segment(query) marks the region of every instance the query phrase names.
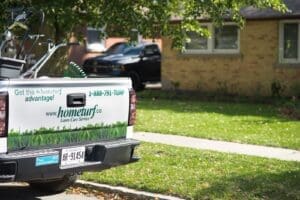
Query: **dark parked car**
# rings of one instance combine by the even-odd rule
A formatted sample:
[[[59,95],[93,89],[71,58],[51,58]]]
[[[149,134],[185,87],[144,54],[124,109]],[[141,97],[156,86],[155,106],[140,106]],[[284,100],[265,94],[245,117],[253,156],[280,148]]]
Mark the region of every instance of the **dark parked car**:
[[[83,65],[83,69],[88,75],[107,76],[121,76],[130,77],[133,83],[133,87],[137,90],[140,90],[144,88],[144,82],[159,82],[161,74],[161,54],[159,48],[156,44],[140,44],[136,46],[130,46],[124,49],[122,53],[109,54],[109,53],[86,60]]]

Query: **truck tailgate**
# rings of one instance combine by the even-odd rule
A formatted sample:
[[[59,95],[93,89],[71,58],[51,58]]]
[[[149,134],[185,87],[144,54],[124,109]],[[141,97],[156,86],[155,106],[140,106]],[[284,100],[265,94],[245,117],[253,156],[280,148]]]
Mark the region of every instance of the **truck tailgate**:
[[[11,79],[7,84],[7,89],[9,94],[8,149],[11,150],[37,148],[45,146],[69,145],[121,138],[125,138],[128,124],[129,106],[129,88],[131,88],[131,83],[129,79],[125,78],[80,79],[62,79],[47,79],[27,80]]]

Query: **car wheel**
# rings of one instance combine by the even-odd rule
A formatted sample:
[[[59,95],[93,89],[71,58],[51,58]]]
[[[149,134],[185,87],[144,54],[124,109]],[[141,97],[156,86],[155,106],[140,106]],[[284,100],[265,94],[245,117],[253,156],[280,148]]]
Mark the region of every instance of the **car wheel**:
[[[134,89],[134,90],[139,91],[143,89],[144,88],[142,82],[141,83],[141,79],[139,75],[139,74],[133,71],[132,71],[130,72],[129,73],[129,77],[130,77],[132,81],[132,85]]]
[[[75,183],[76,179],[77,179],[77,175],[76,174],[74,175],[65,175],[63,178],[59,179],[51,180],[39,181],[31,182],[29,183],[31,187],[40,191],[50,193],[57,193],[62,192]]]

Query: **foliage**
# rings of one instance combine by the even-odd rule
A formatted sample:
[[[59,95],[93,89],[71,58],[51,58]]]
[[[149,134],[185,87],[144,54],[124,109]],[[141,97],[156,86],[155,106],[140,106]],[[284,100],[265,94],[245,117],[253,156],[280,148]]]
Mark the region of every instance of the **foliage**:
[[[84,173],[81,178],[94,182],[105,183],[112,185],[120,185],[141,190],[162,193],[181,197],[185,199],[231,199],[275,199],[279,200],[296,199],[300,199],[300,187],[299,183],[300,177],[300,165],[296,162],[290,162],[239,155],[197,150],[164,145],[143,143],[137,150],[141,160],[137,163],[115,168],[101,172],[91,173]]]
[[[187,136],[212,139],[254,144],[268,145],[272,146],[285,147],[299,150],[300,146],[300,122],[281,115],[278,110],[281,106],[270,105],[266,104],[242,103],[231,103],[197,100],[191,100],[189,96],[185,98],[177,99],[174,95],[170,98],[166,98],[155,96],[143,96],[143,93],[138,93],[137,118],[137,123],[134,130]]]
[[[218,81],[218,87],[216,91],[217,94],[220,95],[228,95],[229,93],[229,89],[226,81]]]
[[[180,86],[180,82],[178,81],[171,81],[171,85],[173,86],[174,90],[178,91]]]
[[[86,24],[96,27],[106,27],[107,32],[120,33],[124,36],[130,36],[131,29],[136,29],[145,37],[171,36],[174,40],[175,47],[182,46],[183,42],[187,39],[186,31],[195,31],[201,34],[208,35],[207,31],[200,28],[198,18],[208,17],[215,23],[220,25],[225,16],[229,16],[235,21],[241,25],[243,24],[243,20],[240,14],[240,9],[246,6],[254,6],[260,8],[272,8],[282,12],[286,11],[286,7],[281,0],[208,0],[204,1],[200,0],[137,0],[133,1],[111,0],[58,0],[54,1],[44,0],[2,0],[0,7],[0,27],[3,28],[6,23],[7,10],[13,7],[32,7],[38,10],[42,9],[45,12],[48,23],[55,31],[55,41],[58,42],[62,37],[67,37],[67,33],[69,33],[79,26]],[[170,18],[182,19],[179,23],[174,24],[170,23]]]
[[[280,106],[281,106],[280,110],[281,114],[291,119],[293,119],[300,120],[300,99],[296,97],[292,97],[291,99],[283,101]]]
[[[279,81],[273,81],[271,84],[271,91],[272,97],[277,97],[277,98],[282,96],[282,94],[285,90],[285,86]]]
[[[297,97],[300,98],[300,83],[296,83],[292,85],[290,89],[291,89],[292,94]]]

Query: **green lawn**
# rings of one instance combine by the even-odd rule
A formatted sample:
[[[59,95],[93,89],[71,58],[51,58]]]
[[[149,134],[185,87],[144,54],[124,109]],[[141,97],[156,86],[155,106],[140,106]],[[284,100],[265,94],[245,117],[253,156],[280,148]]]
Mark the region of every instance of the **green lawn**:
[[[203,138],[238,142],[283,147],[300,150],[300,121],[292,120],[286,118],[280,115],[277,107],[273,105],[244,103],[229,103],[189,100],[165,99],[139,98],[138,104],[137,121],[135,128],[136,131],[144,131],[161,133],[182,135]]]
[[[300,200],[300,162],[289,162],[239,155],[202,151],[185,148],[154,144],[143,143],[138,149],[138,153],[142,159],[136,163],[115,168],[98,173],[84,173],[81,179],[114,185],[123,185],[127,187],[154,192],[168,194],[190,199],[278,199],[282,200],[287,199]]]

